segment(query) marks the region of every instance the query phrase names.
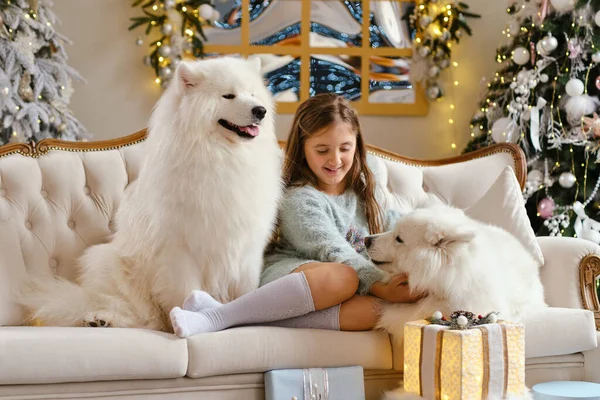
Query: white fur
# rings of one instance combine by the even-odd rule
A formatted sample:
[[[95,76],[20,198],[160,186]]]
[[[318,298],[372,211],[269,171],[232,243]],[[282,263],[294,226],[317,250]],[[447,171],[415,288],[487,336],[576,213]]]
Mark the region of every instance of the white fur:
[[[79,286],[63,280],[34,282],[32,291],[22,301],[32,312],[32,316],[51,326],[84,326],[95,320],[117,327],[139,327],[170,331],[169,310],[180,305],[193,289],[205,290],[220,302],[228,302],[258,287],[264,249],[272,233],[281,189],[280,175],[282,156],[274,131],[274,105],[259,73],[260,61],[228,58],[180,63],[173,82],[156,105],[150,123],[146,160],[137,179],[131,186],[116,215],[117,230],[111,242],[90,247],[80,259],[81,273]],[[267,109],[266,117],[259,124],[261,133],[253,139],[243,138],[218,124],[220,118],[240,126],[247,126],[257,121],[250,111],[259,105]],[[235,99],[222,98],[228,94],[235,94]]]
[[[467,217],[461,210],[447,206],[436,206],[414,211],[401,219],[393,231],[371,236],[368,252],[373,261],[384,262],[379,267],[390,274],[407,273],[411,287],[414,291],[427,293],[427,297],[414,304],[388,304],[383,306],[378,326],[393,334],[397,345],[402,345],[404,324],[409,321],[427,318],[439,309],[445,316],[456,310],[464,310],[483,315],[493,311],[498,312],[500,319],[516,322],[522,321],[529,314],[546,306],[537,264],[530,254],[516,238],[501,228],[483,223]],[[408,399],[411,394],[389,393],[387,399]],[[528,399],[530,394],[524,394],[522,399]]]

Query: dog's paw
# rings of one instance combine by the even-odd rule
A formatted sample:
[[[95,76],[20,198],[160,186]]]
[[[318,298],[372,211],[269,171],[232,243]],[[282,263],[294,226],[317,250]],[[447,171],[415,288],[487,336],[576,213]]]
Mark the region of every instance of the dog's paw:
[[[91,312],[85,315],[83,319],[83,326],[88,327],[110,327],[114,325],[113,323],[114,317],[112,313],[104,311],[94,311],[96,312]]]

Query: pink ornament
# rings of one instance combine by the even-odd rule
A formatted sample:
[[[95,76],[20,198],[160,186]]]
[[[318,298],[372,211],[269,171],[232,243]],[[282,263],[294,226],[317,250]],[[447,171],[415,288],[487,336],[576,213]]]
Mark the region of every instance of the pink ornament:
[[[582,50],[581,46],[577,40],[572,40],[568,41],[569,58],[574,59],[578,57]]]
[[[553,214],[555,208],[555,204],[553,200],[553,199],[546,197],[547,198],[543,198],[538,204],[538,208],[537,206],[538,213],[541,218],[546,219],[550,218]]]

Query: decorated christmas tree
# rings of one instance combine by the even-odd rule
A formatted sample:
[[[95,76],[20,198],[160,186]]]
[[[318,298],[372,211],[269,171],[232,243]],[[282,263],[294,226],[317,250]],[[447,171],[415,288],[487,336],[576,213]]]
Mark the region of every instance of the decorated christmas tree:
[[[508,43],[497,49],[498,71],[485,87],[478,110],[471,121],[471,142],[467,145],[466,152],[500,142],[518,143],[527,155],[528,173],[524,196],[528,213],[533,227],[538,235],[575,236],[600,243],[600,197],[598,190],[600,183],[600,120],[598,113],[600,86],[600,0],[517,0],[508,7],[509,21],[504,32]]]
[[[0,0],[0,120],[2,124],[0,128],[0,144],[11,142],[37,142],[43,138],[52,137],[68,140],[80,140],[88,137],[86,129],[73,115],[68,106],[73,91],[72,79],[82,80],[79,74],[67,64],[67,56],[63,46],[68,40],[63,36],[56,32],[57,17],[50,11],[51,4],[48,0]]]

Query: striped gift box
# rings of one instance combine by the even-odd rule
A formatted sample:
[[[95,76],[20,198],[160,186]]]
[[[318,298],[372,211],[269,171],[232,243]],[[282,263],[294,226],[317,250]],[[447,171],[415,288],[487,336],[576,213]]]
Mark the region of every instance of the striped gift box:
[[[427,400],[474,400],[503,399],[507,396],[521,396],[526,392],[525,377],[524,325],[502,321],[492,324],[481,325],[462,330],[453,330],[446,326],[430,324],[424,320],[406,323],[404,330],[404,390],[421,396]]]

